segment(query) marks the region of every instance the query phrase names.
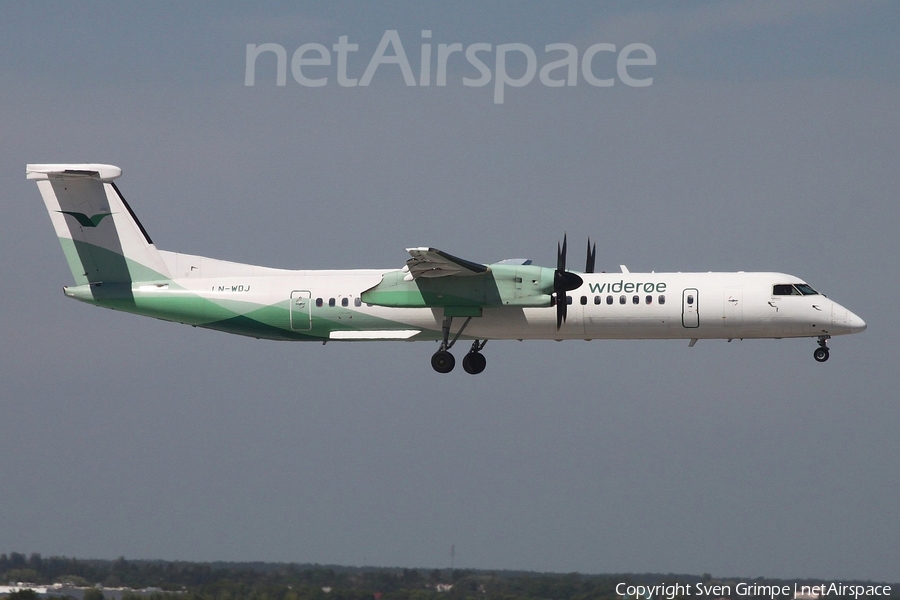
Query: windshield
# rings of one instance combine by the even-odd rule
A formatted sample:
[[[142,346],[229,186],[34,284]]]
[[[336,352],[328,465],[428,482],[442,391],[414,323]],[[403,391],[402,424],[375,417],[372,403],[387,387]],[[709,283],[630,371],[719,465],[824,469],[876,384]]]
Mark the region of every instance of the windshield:
[[[819,293],[806,283],[798,283],[796,284],[777,284],[773,286],[773,295],[778,296],[803,295],[819,295]]]

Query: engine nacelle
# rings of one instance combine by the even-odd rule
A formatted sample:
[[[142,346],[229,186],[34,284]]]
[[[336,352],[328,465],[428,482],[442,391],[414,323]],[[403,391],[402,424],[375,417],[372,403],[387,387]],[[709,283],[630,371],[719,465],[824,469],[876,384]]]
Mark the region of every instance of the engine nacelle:
[[[448,307],[462,307],[483,308],[508,306],[531,307],[551,307],[551,295],[553,291],[554,269],[529,265],[492,264],[486,272],[478,275],[410,278],[402,271],[393,271],[385,274],[380,283],[361,294],[362,301],[374,305],[403,308]]]

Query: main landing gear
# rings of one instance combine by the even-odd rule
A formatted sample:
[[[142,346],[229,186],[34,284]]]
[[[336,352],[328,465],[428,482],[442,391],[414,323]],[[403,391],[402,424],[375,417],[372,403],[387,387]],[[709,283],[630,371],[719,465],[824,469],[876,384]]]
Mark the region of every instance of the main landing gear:
[[[486,368],[486,358],[481,354],[481,350],[487,342],[487,340],[479,342],[479,340],[475,340],[470,350],[463,360],[463,367],[466,372],[472,374],[479,374]]]
[[[819,347],[815,349],[814,354],[814,359],[818,362],[824,362],[828,360],[829,356],[829,350],[827,346],[827,340],[831,337],[828,335],[818,336],[818,341]]]
[[[442,326],[443,339],[438,350],[431,358],[431,366],[439,373],[448,373],[452,371],[455,365],[455,357],[448,351],[456,342],[470,321],[472,317],[468,317],[453,339],[449,340],[450,327],[452,322],[452,317],[445,317]],[[464,370],[468,373],[475,374],[481,373],[485,369],[486,360],[481,351],[488,341],[475,340],[462,362]]]
[[[455,357],[447,350],[440,349],[431,357],[431,362],[433,369],[439,373],[448,373],[453,370],[455,363]]]

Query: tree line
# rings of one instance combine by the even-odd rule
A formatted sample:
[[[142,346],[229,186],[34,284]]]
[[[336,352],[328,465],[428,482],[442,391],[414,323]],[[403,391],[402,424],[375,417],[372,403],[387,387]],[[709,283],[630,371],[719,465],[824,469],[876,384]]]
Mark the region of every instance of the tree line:
[[[134,590],[157,588],[159,592],[125,593],[121,600],[204,600],[563,600],[604,600],[621,599],[615,590],[617,583],[642,584],[716,582],[710,575],[638,574],[589,575],[576,573],[562,574],[488,570],[351,567],[310,564],[249,562],[215,562],[205,563],[153,560],[99,560],[62,557],[43,557],[39,554],[26,555],[14,552],[0,555],[0,583],[27,582],[42,585],[61,583],[82,587],[101,586],[85,592],[84,600],[103,600],[102,588],[130,588]],[[10,597],[26,600],[32,596],[20,592]],[[891,598],[900,598],[900,586],[896,586]],[[753,600],[745,595],[739,600]]]

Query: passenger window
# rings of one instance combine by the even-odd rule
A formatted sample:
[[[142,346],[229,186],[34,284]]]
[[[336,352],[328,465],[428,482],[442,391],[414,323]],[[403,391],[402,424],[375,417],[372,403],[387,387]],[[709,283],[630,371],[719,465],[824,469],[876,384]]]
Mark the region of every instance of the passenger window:
[[[316,307],[322,307],[323,305],[323,299],[321,298],[317,298],[315,302]]]
[[[600,305],[602,301],[602,298],[599,296],[595,296],[594,299],[594,304],[596,305]]]
[[[612,305],[614,301],[613,297],[612,295],[608,295],[606,299],[606,304],[608,305]]]
[[[330,307],[334,307],[336,302],[335,303],[335,298],[330,298],[328,302],[328,306]]]
[[[586,305],[587,303],[587,297],[585,296],[581,296],[580,301],[581,305]]]
[[[362,303],[361,299],[358,297],[354,299],[354,306],[357,307],[361,307]]]
[[[645,299],[646,303],[646,304],[650,305],[651,304],[653,299],[651,295],[647,295]]]
[[[626,297],[625,295],[621,295],[619,299],[620,306],[626,304]]]
[[[640,299],[638,295],[634,295],[632,299],[633,303],[633,304],[637,305],[640,303]]]
[[[349,299],[345,297],[341,299],[341,306],[343,307],[347,307],[349,303]]]
[[[566,301],[567,305],[572,305],[573,299],[572,297],[567,295],[566,297]]]
[[[691,294],[690,293],[687,297],[687,304],[689,305],[693,305],[694,301],[694,296]]]
[[[660,295],[658,299],[658,303],[662,305],[663,304],[665,304],[665,295]]]

